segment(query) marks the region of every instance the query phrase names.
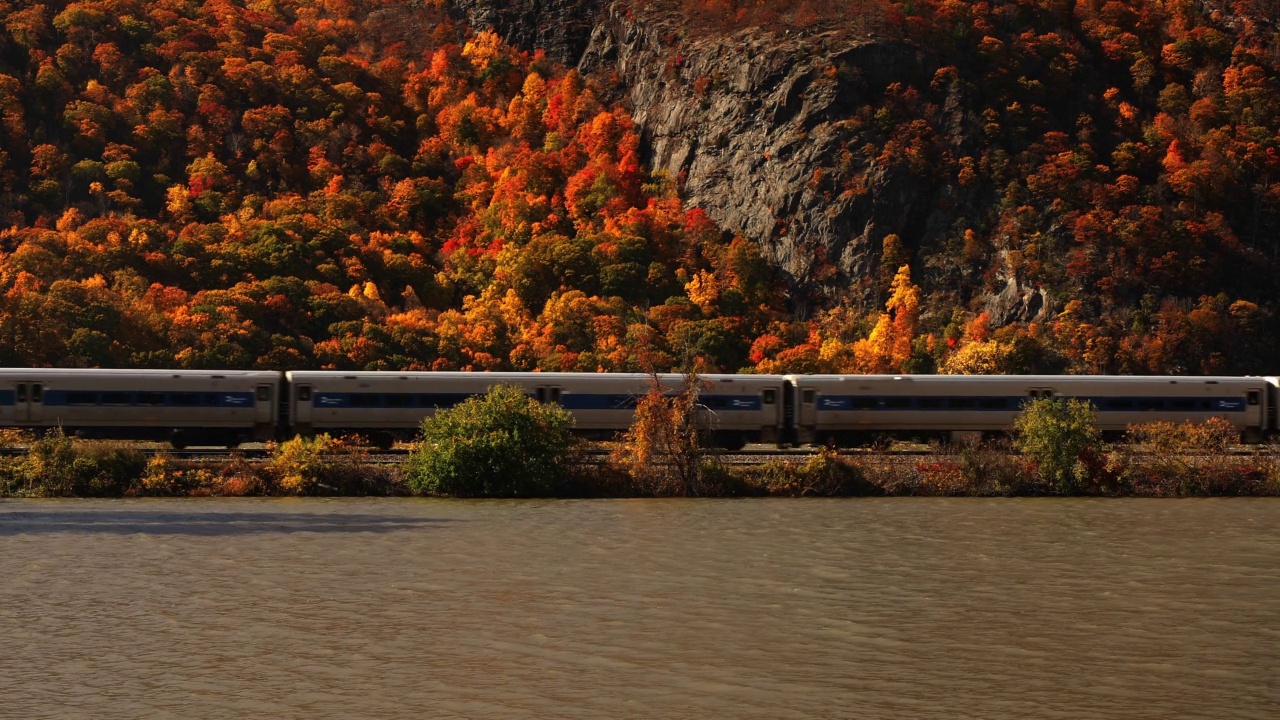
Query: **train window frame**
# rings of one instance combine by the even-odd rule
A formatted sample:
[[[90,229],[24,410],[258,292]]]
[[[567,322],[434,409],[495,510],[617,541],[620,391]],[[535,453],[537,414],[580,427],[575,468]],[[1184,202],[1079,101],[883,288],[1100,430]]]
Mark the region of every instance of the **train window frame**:
[[[773,388],[765,388],[762,393],[762,403],[765,405],[771,405],[776,404],[777,396],[777,390]]]
[[[300,402],[308,402],[312,400],[312,387],[308,385],[298,385],[296,392],[297,400]]]

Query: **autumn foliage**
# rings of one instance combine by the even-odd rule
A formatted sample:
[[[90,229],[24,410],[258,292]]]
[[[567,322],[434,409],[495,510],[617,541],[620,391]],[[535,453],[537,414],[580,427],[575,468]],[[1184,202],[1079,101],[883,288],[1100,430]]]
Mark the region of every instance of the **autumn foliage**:
[[[820,296],[779,282],[759,246],[721,231],[702,210],[682,204],[675,179],[645,169],[638,127],[623,107],[603,102],[589,78],[451,22],[437,4],[392,1],[51,0],[42,4],[0,2],[0,365],[237,368],[611,370],[668,369],[687,357],[699,371],[978,372],[1257,372],[1277,357],[1275,275],[1280,233],[1280,98],[1270,5],[1243,1],[1213,12],[1191,2],[963,3],[947,0],[841,3],[681,2],[671,6],[713,25],[824,28],[857,22],[922,49],[926,73],[860,94],[846,121],[867,129],[868,143],[848,150],[848,167],[906,174],[926,188],[946,184],[966,210],[951,242],[935,248],[889,234],[863,288]],[[1054,312],[1034,322],[988,322],[981,300],[1010,282],[1043,290]],[[865,192],[864,174],[850,170],[840,192]]]

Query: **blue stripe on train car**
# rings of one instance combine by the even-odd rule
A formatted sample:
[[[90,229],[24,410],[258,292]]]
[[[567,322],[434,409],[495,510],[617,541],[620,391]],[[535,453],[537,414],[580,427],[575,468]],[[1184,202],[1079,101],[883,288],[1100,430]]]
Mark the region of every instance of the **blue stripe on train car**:
[[[1029,398],[1022,396],[818,396],[818,410],[827,411],[1018,411]],[[1247,404],[1244,398],[1184,397],[1102,396],[1077,398],[1090,401],[1099,412],[1124,412],[1147,411],[1172,412],[1247,412]]]
[[[0,406],[11,406],[15,405],[15,397],[16,399],[15,391],[11,390],[0,390]]]
[[[427,409],[451,408],[476,395],[469,393],[356,393],[318,392],[313,394],[312,404],[314,408],[327,409],[411,409],[416,408]]]
[[[148,407],[213,408],[249,408],[257,405],[253,392],[217,391],[211,392],[111,391],[82,391],[49,389],[44,392],[41,403],[47,407]]]
[[[319,392],[313,394],[312,407],[324,409],[385,408],[389,409],[432,408],[450,408],[482,393],[354,393]],[[560,398],[560,405],[568,410],[634,410],[639,396],[626,394],[563,393]],[[744,396],[705,395],[700,397],[700,403],[712,410],[735,411],[758,411],[763,407],[759,397]]]
[[[594,394],[565,392],[560,399],[561,406],[568,410],[634,410],[641,395],[623,394]],[[756,396],[740,395],[700,395],[698,403],[711,410],[732,411],[758,411],[763,407],[761,399]]]

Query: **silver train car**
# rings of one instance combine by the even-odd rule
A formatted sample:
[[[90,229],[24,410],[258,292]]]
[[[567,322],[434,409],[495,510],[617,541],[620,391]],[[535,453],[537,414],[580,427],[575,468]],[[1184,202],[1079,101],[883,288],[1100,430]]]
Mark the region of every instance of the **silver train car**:
[[[542,373],[100,370],[0,368],[0,426],[45,430],[56,427],[79,436],[170,441],[175,447],[235,444],[319,433],[360,433],[382,446],[415,436],[422,419],[503,383],[515,384],[540,401],[557,403],[573,414],[578,433],[607,439],[630,427],[637,400],[649,390],[648,374]],[[1026,399],[1057,396],[1087,399],[1095,406],[1103,433],[1119,436],[1129,425],[1154,421],[1202,421],[1215,416],[1229,419],[1249,441],[1277,433],[1280,377],[1001,376],[706,375],[700,397],[714,444],[733,449],[746,443],[858,445],[884,437],[940,437],[956,439],[1008,432]],[[675,392],[684,380],[679,374],[659,375],[666,392]]]
[[[282,373],[267,371],[209,371],[33,369],[0,369],[0,427],[18,427],[42,430],[61,428],[67,433],[86,437],[164,440],[179,448],[189,445],[234,445],[247,440],[270,440],[278,434]]]
[[[517,385],[539,401],[558,404],[574,415],[576,432],[606,439],[631,426],[637,400],[649,391],[652,378],[644,374],[569,373],[362,372],[291,371],[285,374],[291,391],[288,413],[293,430],[301,434],[354,432],[369,435],[380,445],[415,434],[423,419],[501,384]],[[728,448],[739,448],[747,442],[781,443],[786,431],[784,407],[787,386],[781,376],[749,375],[704,375],[700,401],[707,413],[713,441]],[[675,392],[683,383],[682,375],[664,374],[658,378],[668,392]]]
[[[1129,425],[1156,421],[1199,422],[1218,416],[1230,420],[1247,440],[1259,440],[1276,430],[1276,400],[1280,379],[1253,377],[1055,376],[788,375],[796,441],[801,444],[822,443],[840,445],[857,444],[879,436],[928,435],[958,439],[1008,432],[1025,401],[1045,397],[1071,397],[1093,402],[1101,431],[1111,436],[1120,435]]]

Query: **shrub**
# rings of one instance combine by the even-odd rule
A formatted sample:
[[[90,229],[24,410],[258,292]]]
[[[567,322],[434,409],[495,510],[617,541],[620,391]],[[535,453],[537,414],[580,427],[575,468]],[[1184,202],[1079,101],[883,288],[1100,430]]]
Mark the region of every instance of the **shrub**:
[[[422,423],[421,441],[406,460],[405,475],[411,489],[421,494],[470,497],[534,497],[564,494],[570,490],[569,456],[573,448],[572,415],[558,406],[542,404],[528,397],[522,388],[506,385],[491,387],[485,396],[470,398],[454,408],[440,411]]]
[[[1096,411],[1092,404],[1086,400],[1054,398],[1040,398],[1028,401],[1014,422],[1015,448],[1035,462],[1039,476],[1057,492],[1067,494],[1082,492],[1088,489],[1097,474],[1095,468],[1102,455],[1102,443],[1101,434],[1096,425]]]
[[[146,458],[138,449],[123,443],[96,441],[75,442],[57,429],[47,436],[32,443],[27,455],[19,462],[22,494],[60,497],[83,496],[122,496],[142,475],[146,466]]]
[[[1126,436],[1126,444],[1108,461],[1111,467],[1137,494],[1163,496],[1256,494],[1265,491],[1265,455],[1260,453],[1253,457],[1230,454],[1230,447],[1240,440],[1240,430],[1223,418],[1211,418],[1202,423],[1188,422],[1181,423],[1157,422],[1129,426]]]
[[[324,434],[311,437],[295,437],[278,445],[267,467],[269,475],[275,479],[279,493],[287,495],[336,495],[399,494],[386,468],[369,463],[362,444]],[[228,477],[218,489],[220,494],[245,494],[253,490],[251,477],[238,478]]]
[[[884,490],[866,478],[863,468],[838,455],[834,449],[823,447],[803,462],[771,462],[764,465],[754,474],[765,492],[770,495],[792,497],[846,497],[884,495]]]

